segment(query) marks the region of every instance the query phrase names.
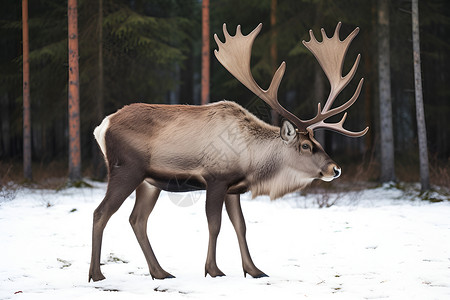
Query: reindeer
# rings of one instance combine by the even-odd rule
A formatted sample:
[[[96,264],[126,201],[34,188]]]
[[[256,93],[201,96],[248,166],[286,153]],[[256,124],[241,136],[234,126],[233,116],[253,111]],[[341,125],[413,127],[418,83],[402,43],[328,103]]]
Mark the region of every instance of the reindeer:
[[[253,79],[250,68],[251,46],[261,29],[262,23],[244,37],[238,25],[235,36],[230,36],[224,23],[223,28],[225,43],[214,35],[219,48],[215,55],[222,65],[244,85],[269,105],[284,118],[281,128],[267,124],[234,102],[223,101],[203,106],[136,104],[129,105],[106,117],[93,133],[104,155],[108,170],[108,184],[105,197],[93,214],[92,254],[88,281],[105,279],[100,269],[101,244],[104,229],[108,221],[130,194],[136,189],[135,205],[129,220],[146,259],[152,279],[174,278],[160,266],[149,242],[147,234],[147,220],[155,205],[161,190],[172,192],[183,192],[206,189],[206,213],[209,231],[209,240],[205,270],[211,277],[225,276],[216,263],[216,242],[220,230],[222,209],[224,205],[237,234],[242,261],[244,276],[248,274],[255,278],[268,276],[255,266],[250,255],[246,239],[246,226],[240,204],[240,194],[251,191],[253,197],[267,195],[274,199],[301,189],[316,179],[330,181],[340,176],[342,170],[325,152],[320,144],[315,140],[313,131],[319,128],[329,129],[351,137],[362,137],[369,128],[354,133],[343,128],[347,112],[338,123],[324,123],[326,119],[344,111],[356,101],[362,88],[363,78],[359,83],[353,96],[347,102],[336,108],[330,108],[337,96],[353,77],[360,61],[360,54],[347,76],[341,77],[343,62],[349,45],[358,32],[358,27],[342,42],[339,38],[340,22],[332,38],[328,38],[322,28],[323,42],[318,41],[310,30],[311,41],[303,43],[315,56],[327,76],[331,86],[330,94],[322,110],[320,103],[316,116],[308,121],[301,120],[281,106],[277,99],[277,92],[287,65],[283,62],[276,72],[268,89],[264,91]]]

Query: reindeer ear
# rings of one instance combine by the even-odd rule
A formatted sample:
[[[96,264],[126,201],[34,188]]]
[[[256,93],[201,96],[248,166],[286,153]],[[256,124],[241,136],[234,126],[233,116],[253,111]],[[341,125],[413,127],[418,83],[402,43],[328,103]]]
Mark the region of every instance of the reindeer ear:
[[[295,140],[297,133],[294,126],[290,121],[286,120],[284,120],[280,130],[280,135],[283,140],[288,144]]]

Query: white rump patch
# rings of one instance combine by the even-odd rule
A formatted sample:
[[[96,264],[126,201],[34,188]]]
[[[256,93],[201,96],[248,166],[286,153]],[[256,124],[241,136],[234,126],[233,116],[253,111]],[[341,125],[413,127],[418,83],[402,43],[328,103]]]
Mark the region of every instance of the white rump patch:
[[[97,142],[100,147],[102,152],[106,159],[106,149],[105,136],[106,132],[109,127],[110,120],[110,116],[106,116],[108,117],[105,117],[100,125],[95,128],[94,132],[94,136]]]

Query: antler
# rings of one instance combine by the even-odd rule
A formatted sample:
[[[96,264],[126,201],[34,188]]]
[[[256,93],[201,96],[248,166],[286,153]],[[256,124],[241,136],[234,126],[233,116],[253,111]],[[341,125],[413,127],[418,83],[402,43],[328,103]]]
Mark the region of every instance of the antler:
[[[236,35],[232,36],[227,32],[226,24],[223,24],[223,30],[225,38],[225,42],[223,44],[215,33],[214,38],[220,49],[214,51],[215,55],[221,64],[237,79],[256,95],[268,104],[281,115],[298,126],[301,121],[294,115],[281,106],[277,99],[277,94],[279,86],[284,74],[286,65],[284,61],[275,73],[271,83],[267,90],[263,90],[256,82],[251,74],[250,61],[252,47],[254,40],[262,28],[261,22],[252,32],[245,36],[241,32],[240,25],[237,26]]]
[[[214,36],[215,40],[219,47],[214,53],[221,64],[236,78],[256,95],[268,104],[281,115],[295,124],[300,132],[307,133],[318,128],[327,128],[349,136],[356,137],[362,136],[367,132],[368,128],[360,132],[352,132],[347,130],[342,127],[347,115],[346,112],[341,121],[333,124],[323,122],[324,120],[345,110],[353,104],[358,97],[361,90],[363,80],[362,78],[355,93],[349,101],[339,107],[329,110],[337,96],[353,77],[355,73],[360,59],[359,55],[351,71],[344,77],[341,76],[343,62],[346,52],[351,41],[358,32],[358,28],[353,31],[344,41],[340,41],[338,36],[341,23],[338,23],[334,36],[329,40],[322,28],[323,42],[319,43],[310,30],[311,41],[307,42],[303,41],[304,45],[314,54],[325,72],[331,84],[331,91],[323,110],[322,110],[319,102],[317,115],[313,119],[306,121],[301,120],[281,106],[277,98],[277,94],[279,86],[285,71],[286,64],[283,62],[275,73],[271,83],[267,90],[263,90],[256,82],[251,74],[250,63],[251,51],[254,40],[261,30],[262,24],[260,24],[250,33],[246,36],[242,35],[240,25],[237,25],[236,36],[230,36],[226,28],[226,24],[223,25],[223,30],[226,42],[222,43],[216,33]]]
[[[303,43],[315,56],[325,73],[330,83],[331,87],[330,93],[322,111],[319,102],[317,115],[312,119],[307,121],[303,121],[304,126],[312,130],[319,128],[323,128],[330,129],[351,137],[359,137],[364,135],[368,131],[368,127],[359,132],[352,132],[343,128],[343,124],[346,118],[347,114],[346,112],[340,122],[336,123],[325,123],[324,120],[332,116],[344,111],[352,105],[357,99],[361,90],[363,82],[363,78],[361,79],[353,96],[347,102],[336,108],[330,109],[336,98],[352,79],[356,72],[360,59],[360,53],[357,58],[352,68],[346,76],[342,78],[342,69],[344,60],[349,46],[353,39],[359,33],[359,28],[356,28],[343,42],[339,38],[339,32],[341,25],[339,21],[335,30],[333,37],[328,38],[323,28],[321,29],[323,42],[318,42],[315,37],[312,30],[309,31],[311,39],[309,42],[303,41]]]

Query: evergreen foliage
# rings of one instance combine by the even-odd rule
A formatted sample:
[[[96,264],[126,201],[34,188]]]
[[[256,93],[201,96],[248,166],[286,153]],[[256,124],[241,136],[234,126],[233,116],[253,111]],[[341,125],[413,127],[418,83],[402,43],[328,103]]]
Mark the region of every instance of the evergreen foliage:
[[[277,23],[274,29],[270,27],[270,0],[210,0],[211,29],[211,53],[217,47],[212,35],[216,32],[223,41],[222,24],[226,23],[231,34],[240,23],[245,35],[262,22],[264,26],[254,45],[252,56],[252,71],[257,82],[265,88],[269,85],[272,75],[270,48],[272,30],[277,30],[278,66],[284,59],[287,64],[286,74],[279,91],[280,102],[304,120],[314,115],[317,101],[325,101],[315,98],[313,83],[318,62],[300,42],[309,39],[308,29],[312,29],[317,37],[322,26],[330,37],[338,21],[342,21],[341,38],[358,26],[362,29],[347,54],[344,74],[348,71],[358,52],[362,55],[361,64],[354,80],[336,101],[337,106],[353,94],[358,78],[365,77],[365,82],[360,98],[350,110],[346,126],[354,131],[365,126],[364,121],[371,127],[369,135],[362,139],[350,139],[326,132],[327,151],[335,157],[341,154],[343,163],[357,155],[378,156],[379,150],[377,76],[376,20],[377,0],[279,0],[277,7]],[[110,0],[103,3],[103,115],[109,114],[126,104],[134,102],[196,104],[200,98],[201,0]],[[29,3],[33,157],[35,161],[47,162],[57,159],[67,159],[67,0],[36,0]],[[419,2],[424,100],[430,158],[448,165],[450,156],[449,98],[450,56],[450,2],[442,0],[431,0]],[[391,68],[395,148],[399,164],[418,163],[415,118],[411,31],[411,1],[394,0],[390,2],[391,32]],[[3,1],[0,17],[0,160],[20,159],[22,154],[21,1]],[[84,167],[89,167],[93,151],[98,151],[92,137],[93,128],[99,123],[97,105],[99,84],[98,53],[98,0],[78,0],[82,151]],[[236,101],[257,114],[262,103],[231,76],[211,54],[211,101],[226,99]],[[322,73],[325,89],[330,86]]]

